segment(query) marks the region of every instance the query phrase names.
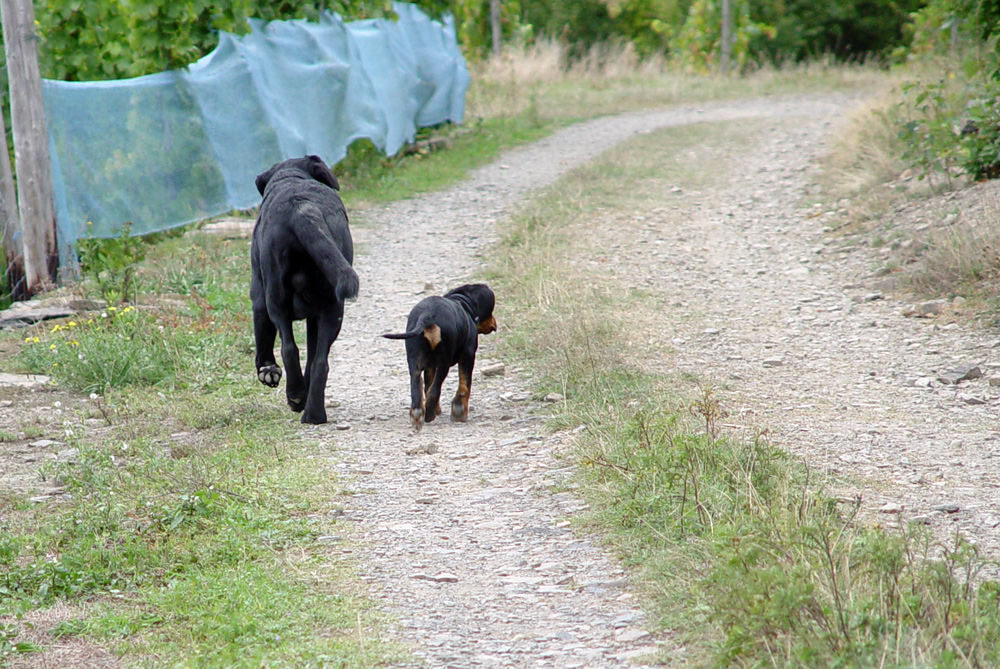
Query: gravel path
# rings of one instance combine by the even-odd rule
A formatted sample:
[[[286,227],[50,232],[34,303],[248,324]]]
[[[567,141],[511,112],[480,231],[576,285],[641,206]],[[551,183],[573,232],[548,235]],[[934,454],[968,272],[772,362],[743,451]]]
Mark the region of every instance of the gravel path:
[[[805,96],[634,113],[575,125],[525,149],[510,152],[450,190],[354,214],[363,296],[349,307],[342,336],[336,345],[330,395],[341,405],[332,412],[339,461],[331,467],[351,483],[347,517],[358,523],[360,566],[376,597],[399,624],[393,636],[412,646],[416,663],[437,667],[609,667],[638,662],[664,640],[650,636],[622,569],[590,537],[577,535],[566,520],[582,506],[570,493],[552,491],[570,474],[561,453],[572,442],[572,433],[546,434],[532,410],[526,371],[508,367],[505,377],[474,376],[469,424],[433,423],[415,436],[406,422],[407,384],[402,346],[376,336],[400,328],[410,307],[427,292],[439,293],[472,277],[496,238],[495,224],[535,190],[637,133],[696,122],[773,118],[752,149],[739,154],[730,176],[699,192],[686,192],[616,237],[612,264],[625,286],[639,277],[644,288],[669,292],[676,308],[654,325],[673,352],[665,371],[689,371],[723,384],[731,429],[768,427],[775,442],[803,456],[819,470],[855,478],[860,484],[843,492],[862,495],[874,519],[922,514],[930,524],[962,528],[996,558],[1000,476],[988,458],[1000,455],[992,406],[996,396],[982,380],[973,390],[986,404],[970,403],[960,390],[928,379],[962,361],[986,362],[993,354],[991,337],[959,327],[900,316],[903,305],[877,297],[867,285],[868,259],[859,253],[840,252],[823,237],[824,217],[799,208],[808,169],[851,100],[840,96]],[[492,342],[517,324],[504,322],[503,295],[498,296],[499,333],[481,339],[480,368],[495,356]],[[336,378],[352,378],[352,390],[338,385]]]

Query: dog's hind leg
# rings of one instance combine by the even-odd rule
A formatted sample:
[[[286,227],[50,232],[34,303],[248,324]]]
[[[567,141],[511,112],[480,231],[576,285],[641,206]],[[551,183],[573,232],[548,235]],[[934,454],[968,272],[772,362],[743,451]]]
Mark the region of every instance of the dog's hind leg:
[[[474,367],[475,355],[467,355],[460,358],[458,365],[459,381],[458,389],[452,403],[451,412],[451,421],[466,422],[468,418],[468,406],[471,389],[472,373]]]
[[[440,401],[441,388],[449,370],[448,366],[444,365],[433,369],[433,377],[428,387],[424,410],[424,418],[425,422],[432,422],[437,416],[441,414]]]
[[[305,382],[307,389],[304,411],[301,419],[302,423],[319,424],[328,422],[325,406],[325,390],[329,373],[329,352],[341,329],[344,305],[340,303],[335,305],[329,310],[307,319],[307,378]]]
[[[423,421],[426,392],[421,379],[422,375],[426,379],[431,378],[433,374],[433,370],[422,370],[411,362],[410,366],[410,381],[411,403],[409,413],[412,426],[417,430],[421,429]]]
[[[277,334],[277,330],[269,316],[258,286],[252,280],[251,293],[253,307],[252,312],[255,343],[255,367],[258,380],[263,384],[270,387],[277,387],[282,375],[282,370],[278,367],[274,357],[274,345]]]
[[[436,368],[428,368],[424,373],[424,394],[425,400],[430,394],[436,372]],[[439,402],[432,407],[425,402],[424,404],[425,410],[429,411],[432,410],[435,417],[442,413]]]

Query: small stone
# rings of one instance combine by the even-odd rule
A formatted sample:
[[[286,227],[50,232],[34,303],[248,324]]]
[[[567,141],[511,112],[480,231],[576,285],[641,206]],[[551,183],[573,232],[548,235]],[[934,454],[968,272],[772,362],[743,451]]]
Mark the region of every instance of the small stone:
[[[994,387],[1000,387],[1000,377],[993,377],[988,380],[988,382],[989,386]]]
[[[937,380],[946,384],[956,384],[962,381],[982,378],[983,374],[982,369],[977,365],[962,365],[937,375]]]
[[[762,364],[766,368],[773,368],[780,367],[784,365],[783,359],[779,358],[769,358],[764,360]]]
[[[343,541],[343,537],[335,535],[326,535],[317,537],[316,541],[322,543],[338,543]]]
[[[348,423],[339,423],[335,425],[335,429],[339,430],[340,431],[345,431],[351,429],[351,425]]]
[[[626,630],[617,636],[618,640],[624,642],[633,642],[651,637],[649,633],[643,630],[631,628]]]
[[[879,513],[888,514],[898,514],[902,512],[903,508],[901,505],[894,503],[887,503],[879,509]]]
[[[50,377],[42,375],[26,375],[18,374],[0,373],[0,387],[17,387],[33,389],[42,387],[49,383]]]
[[[925,302],[916,307],[917,315],[923,317],[930,317],[940,315],[949,304],[946,300],[939,299]]]
[[[542,401],[549,403],[556,403],[564,401],[565,397],[559,393],[551,392],[544,397]]]
[[[79,449],[71,448],[58,451],[56,456],[60,461],[74,463],[79,454]]]
[[[505,376],[505,365],[501,362],[495,362],[481,367],[481,374],[485,377]]]
[[[918,515],[909,519],[910,524],[917,524],[930,525],[932,521],[932,516],[928,515]]]
[[[956,513],[962,509],[959,505],[951,503],[943,503],[945,504],[940,504],[933,507],[933,510],[945,513],[951,514]]]
[[[434,284],[430,282],[425,282],[423,289],[424,292],[430,292],[434,291]]]
[[[875,292],[869,293],[863,296],[862,301],[866,303],[885,299],[883,293],[875,291]]]
[[[45,448],[60,443],[55,441],[46,439],[43,439],[27,444],[31,447],[41,448]]]
[[[416,504],[429,505],[433,504],[437,501],[431,497],[424,497],[422,498],[418,498],[414,500]]]

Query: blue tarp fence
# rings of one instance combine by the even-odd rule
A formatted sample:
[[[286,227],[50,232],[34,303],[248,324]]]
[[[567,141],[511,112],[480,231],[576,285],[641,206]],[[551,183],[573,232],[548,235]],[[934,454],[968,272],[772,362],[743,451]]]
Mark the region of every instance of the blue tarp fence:
[[[222,32],[217,49],[187,68],[126,80],[95,82],[42,81],[49,133],[60,256],[64,266],[73,256],[73,245],[80,236],[111,237],[121,234],[122,225],[129,221],[133,235],[160,231],[229,211],[256,206],[261,198],[254,185],[255,176],[282,159],[315,153],[332,165],[343,158],[351,142],[365,137],[390,156],[415,137],[416,129],[449,121],[461,123],[469,78],[450,17],[436,22],[412,4],[394,3],[398,18],[346,22],[326,11],[319,22],[250,20],[251,32],[241,37]]]

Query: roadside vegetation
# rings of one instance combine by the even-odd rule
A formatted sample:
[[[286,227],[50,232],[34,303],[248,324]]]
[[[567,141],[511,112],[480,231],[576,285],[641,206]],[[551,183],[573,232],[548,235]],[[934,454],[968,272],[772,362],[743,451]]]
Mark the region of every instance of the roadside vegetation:
[[[54,504],[0,491],[0,661],[34,651],[25,623],[58,605],[68,607],[60,634],[150,666],[281,666],[374,666],[401,655],[381,638],[381,625],[352,576],[348,528],[339,516],[337,479],[314,462],[331,445],[299,438],[299,425],[247,387],[245,365],[251,355],[245,245],[198,234],[169,233],[150,239],[86,240],[80,248],[85,280],[71,291],[109,302],[97,315],[0,334],[11,351],[2,368],[48,374],[79,399],[53,424],[22,424],[20,433],[39,436],[56,429],[76,453],[70,460],[44,466],[40,474],[66,491]],[[676,379],[649,372],[636,363],[622,337],[624,316],[657,296],[635,293],[610,301],[605,281],[572,261],[588,252],[577,229],[596,205],[587,191],[618,199],[614,206],[641,211],[624,178],[646,150],[681,150],[687,137],[663,133],[611,154],[546,191],[505,229],[498,258],[488,271],[523,328],[506,340],[507,352],[540,369],[539,393],[555,390],[568,398],[553,424],[587,426],[580,443],[581,489],[601,512],[587,519],[649,583],[646,597],[657,621],[685,635],[695,664],[726,666],[995,666],[1000,663],[1000,588],[978,578],[984,562],[960,539],[943,548],[909,527],[890,534],[858,522],[853,501],[831,498],[805,468],[768,444],[766,434],[730,435],[710,379]],[[884,92],[847,129],[828,166],[825,191],[833,207],[844,203],[846,230],[871,231],[889,208],[992,173],[996,95],[991,37],[965,23],[961,53],[940,29],[963,4],[931,2],[923,24],[928,54],[907,70],[795,56],[773,65],[745,50],[741,76],[706,75],[706,67],[681,67],[649,46],[664,36],[646,23],[646,41],[596,42],[581,50],[546,38],[512,39],[549,20],[537,3],[522,3],[541,18],[504,24],[509,40],[499,59],[473,60],[466,125],[424,131],[450,139],[448,151],[423,150],[389,159],[358,143],[338,169],[348,209],[442,187],[511,147],[583,118],[655,106],[811,91]],[[947,229],[953,259],[1000,248],[995,207],[984,244],[960,244],[962,229]],[[997,276],[997,258],[984,256],[952,280],[983,286]],[[636,16],[642,2],[623,2],[614,18]],[[555,351],[546,343],[555,332],[566,345]]]
[[[681,169],[663,156],[683,155],[694,147],[711,152],[712,142],[731,142],[745,130],[719,127],[706,132],[667,130],[618,147],[550,187],[507,226],[488,280],[497,283],[521,328],[503,339],[506,354],[526,360],[538,376],[539,394],[555,391],[567,397],[551,417],[556,427],[586,426],[577,439],[578,484],[593,510],[582,522],[602,532],[622,560],[634,567],[653,619],[676,634],[681,656],[694,666],[910,667],[995,666],[1000,660],[1000,583],[981,579],[992,566],[957,535],[946,546],[915,525],[886,531],[858,519],[860,500],[838,498],[825,491],[826,480],[769,443],[765,425],[749,433],[727,426],[725,407],[708,379],[649,371],[648,359],[670,356],[634,332],[657,321],[656,306],[670,299],[651,288],[627,291],[587,260],[602,253],[589,222],[596,210],[617,212],[617,222],[652,216],[665,197],[636,186],[653,177],[693,189],[707,172],[724,174],[725,165],[686,165]],[[679,651],[670,648],[662,660],[676,663]]]

